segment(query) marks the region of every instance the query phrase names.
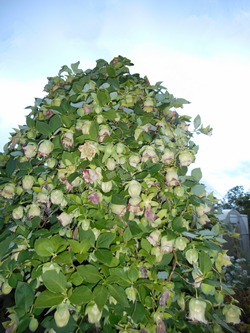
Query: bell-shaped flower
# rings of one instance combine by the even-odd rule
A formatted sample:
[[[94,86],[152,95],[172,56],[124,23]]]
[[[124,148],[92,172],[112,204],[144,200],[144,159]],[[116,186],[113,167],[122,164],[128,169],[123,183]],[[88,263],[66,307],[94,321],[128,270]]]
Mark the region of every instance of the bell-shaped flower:
[[[96,170],[90,169],[83,169],[82,172],[84,181],[91,184],[98,180],[98,176],[99,176]]]
[[[47,140],[45,140],[41,142],[38,148],[38,153],[40,156],[44,156],[48,157],[49,155],[52,151],[54,147],[54,145],[51,141]]]
[[[62,202],[64,198],[64,193],[60,190],[53,190],[51,193],[50,197],[51,199],[52,204],[60,205]]]
[[[167,165],[171,165],[173,162],[175,158],[175,156],[174,152],[169,149],[165,149],[164,152],[163,156],[162,154],[161,162]]]
[[[23,206],[19,206],[15,208],[14,208],[12,212],[12,215],[14,219],[22,219],[23,215],[24,215],[24,211]]]
[[[128,191],[130,196],[133,197],[139,197],[141,192],[142,188],[141,184],[137,181],[135,180],[133,180],[129,182],[128,187]]]
[[[202,322],[206,324],[207,322],[207,320],[205,318],[206,302],[195,298],[192,298],[189,302],[189,319],[193,321],[197,321]]]
[[[227,323],[238,324],[240,323],[240,318],[241,312],[240,308],[234,305],[230,304],[231,305],[226,305],[223,309],[223,314],[225,315],[225,319]]]
[[[29,159],[35,156],[36,156],[37,152],[37,148],[38,149],[36,144],[31,142],[29,143],[25,146],[23,148],[24,153],[27,158]]]
[[[89,142],[85,142],[84,145],[80,145],[78,148],[78,150],[81,152],[81,156],[80,154],[81,159],[92,161],[92,160],[97,152],[98,152],[97,146],[96,145]]]
[[[181,152],[180,151],[179,158],[181,168],[183,166],[188,166],[195,161],[195,157],[193,153],[194,152],[192,152],[188,150],[185,150]]]
[[[0,193],[2,197],[6,198],[7,199],[12,199],[15,195],[15,189],[16,189],[14,184],[11,183],[7,183],[9,184],[6,184]]]
[[[68,131],[64,133],[62,139],[62,143],[64,147],[64,148],[68,149],[66,148],[72,147],[73,149],[74,145],[74,136],[73,138],[74,134],[73,131]]]
[[[34,177],[30,175],[25,175],[22,180],[22,185],[23,189],[27,191],[28,190],[32,189],[33,186],[35,181]]]
[[[58,221],[59,220],[63,227],[67,226],[67,225],[71,224],[73,217],[73,215],[71,214],[65,213],[67,212],[63,212],[58,216],[57,217]]]

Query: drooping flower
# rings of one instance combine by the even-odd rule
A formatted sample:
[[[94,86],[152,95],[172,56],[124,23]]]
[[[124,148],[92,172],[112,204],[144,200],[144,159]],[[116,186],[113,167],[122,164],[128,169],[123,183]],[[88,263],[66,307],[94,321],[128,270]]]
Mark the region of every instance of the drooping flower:
[[[205,318],[206,302],[201,300],[195,299],[197,298],[192,298],[189,302],[189,319],[191,319],[193,321],[197,321],[205,323],[207,323],[207,321]]]
[[[181,237],[177,237],[175,240],[174,245],[175,248],[182,251],[186,248],[188,241],[188,239],[184,237],[180,236]]]
[[[151,232],[149,236],[146,237],[146,238],[150,243],[151,245],[155,247],[156,246],[158,245],[160,238],[161,232],[158,230],[154,230],[156,231]]]
[[[7,199],[12,199],[15,195],[15,185],[11,183],[7,184],[6,184],[0,193],[2,194],[0,195]]]
[[[29,190],[33,187],[35,180],[33,176],[29,175],[25,175],[22,180],[22,185],[23,189],[27,191],[28,190]]]
[[[186,251],[185,256],[187,260],[190,264],[197,263],[198,259],[198,251],[194,249],[190,249]]]
[[[22,219],[23,215],[24,215],[24,211],[22,206],[21,206],[14,208],[12,212],[12,215],[14,219]]]
[[[196,211],[199,217],[200,216],[201,216],[208,213],[211,209],[211,208],[204,204],[199,205],[201,206],[196,207]]]
[[[40,205],[35,204],[31,204],[29,207],[27,214],[28,218],[30,218],[30,219],[34,217],[42,215],[41,214],[41,210],[39,206]]]
[[[64,195],[62,191],[60,190],[54,190],[51,192],[51,196],[50,194],[52,204],[55,204],[60,205],[62,202],[64,198]]]
[[[141,192],[142,188],[141,184],[137,181],[135,180],[133,180],[129,182],[128,189],[129,195],[132,197],[139,197]]]
[[[110,128],[106,125],[101,125],[100,128],[98,135],[98,140],[99,142],[103,142],[103,141],[106,136],[110,136]]]
[[[225,317],[227,323],[238,324],[240,323],[240,318],[241,312],[240,308],[232,304],[228,305],[226,305],[223,310],[223,315],[224,313]]]
[[[172,168],[168,170],[166,175],[166,179],[167,185],[172,187],[177,186],[180,184],[179,178],[177,172],[177,170],[173,168]]]
[[[67,225],[71,224],[73,217],[73,215],[71,214],[65,213],[67,212],[63,212],[58,216],[57,217],[58,221],[59,220],[63,227],[67,226]]]
[[[64,134],[62,138],[62,143],[64,147],[64,148],[68,149],[66,148],[72,147],[73,149],[74,145],[74,139],[73,135],[74,135],[73,131],[68,131],[65,133]]]
[[[97,152],[98,151],[96,145],[89,142],[85,142],[84,145],[80,145],[78,148],[78,149],[81,153],[81,159],[92,161],[92,160]]]
[[[107,193],[111,191],[112,187],[112,181],[107,181],[109,182],[102,182],[101,184],[101,188],[104,193]]]
[[[102,315],[102,311],[100,311],[97,305],[97,304],[92,301],[93,302],[88,303],[88,304],[85,310],[85,313],[88,317],[88,322],[92,324],[98,324],[100,320]]]
[[[163,236],[161,239],[161,251],[164,252],[170,253],[173,252],[174,242],[175,240],[174,239],[170,240],[169,241],[167,236]]]
[[[147,206],[145,210],[145,217],[148,222],[154,222],[157,218],[157,216],[153,211],[151,207],[152,206]]]
[[[35,156],[36,156],[37,152],[37,145],[34,143],[31,142],[29,143],[25,146],[23,148],[24,153],[27,158],[29,159]]]
[[[44,156],[48,157],[49,155],[52,151],[54,147],[54,145],[51,141],[47,140],[45,140],[41,142],[38,148],[38,153],[40,156]]]
[[[97,204],[102,201],[102,194],[98,192],[95,192],[88,195],[88,200],[92,202],[93,204]]]
[[[140,157],[137,155],[131,155],[129,158],[129,163],[132,167],[137,168],[138,163],[140,163]]]
[[[174,152],[168,149],[165,149],[164,152],[163,156],[162,154],[161,162],[167,165],[171,165],[173,163],[175,156]]]
[[[68,308],[66,304],[62,303],[57,306],[57,309],[54,314],[54,318],[57,326],[60,327],[65,327],[68,323],[70,316],[70,314]]]
[[[159,161],[157,160],[159,160],[154,148],[155,147],[149,146],[147,146],[143,152],[142,157],[142,162],[145,162],[149,160],[149,159],[153,159],[151,160],[155,163]]]
[[[179,158],[181,168],[183,166],[188,166],[192,163],[194,162],[195,158],[194,154],[190,151],[189,150],[185,150],[181,152],[180,151]]]
[[[83,178],[86,183],[90,183],[91,184],[98,180],[98,176],[99,176],[96,170],[90,169],[84,169],[82,170],[83,176]]]
[[[87,121],[87,120],[83,122],[81,128],[83,134],[88,135],[90,131],[91,123],[91,121]]]
[[[112,158],[108,158],[106,162],[106,165],[107,169],[111,171],[115,169],[116,167],[116,161]]]

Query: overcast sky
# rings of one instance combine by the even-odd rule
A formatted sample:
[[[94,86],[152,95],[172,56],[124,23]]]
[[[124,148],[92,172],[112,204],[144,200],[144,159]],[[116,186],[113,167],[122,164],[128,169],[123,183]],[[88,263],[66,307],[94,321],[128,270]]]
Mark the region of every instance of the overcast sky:
[[[130,70],[148,76],[152,84],[160,80],[174,96],[188,99],[191,103],[180,112],[193,116],[200,114],[204,125],[210,124],[214,128],[212,137],[200,136],[195,139],[200,147],[195,167],[201,167],[203,174],[203,180],[216,196],[221,197],[231,188],[237,185],[243,185],[246,191],[250,189],[250,133],[249,129],[250,115],[249,93],[250,83],[250,0],[101,0],[0,0],[0,151],[7,140],[12,129],[25,122],[26,106],[33,105],[35,97],[44,97],[43,88],[47,81],[46,77],[56,75],[63,64],[69,65],[79,60],[81,69],[94,68],[96,60],[102,58],[108,61],[119,54],[129,58],[136,65]]]

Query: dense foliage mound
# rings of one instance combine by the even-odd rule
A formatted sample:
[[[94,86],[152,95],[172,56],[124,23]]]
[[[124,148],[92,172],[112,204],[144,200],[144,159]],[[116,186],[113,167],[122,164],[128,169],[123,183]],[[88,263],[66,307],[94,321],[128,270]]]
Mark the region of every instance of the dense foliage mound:
[[[199,183],[202,177],[201,170],[197,167],[187,176],[188,166],[194,162],[198,148],[192,140],[194,132],[210,134],[210,127],[204,128],[198,115],[195,119],[193,133],[189,130],[190,117],[178,114],[176,110],[189,102],[174,97],[159,83],[153,86],[148,81],[137,74],[130,74],[127,66],[133,65],[128,59],[120,56],[109,62],[98,60],[95,69],[84,71],[78,68],[79,63],[62,67],[58,76],[49,78],[45,89],[47,96],[42,99],[36,99],[26,120],[26,124],[15,130],[0,156],[1,188],[0,204],[1,224],[0,270],[2,321],[7,332],[25,332],[29,331],[52,332],[159,332],[222,332],[222,328],[234,332],[233,328],[226,323],[239,323],[240,309],[234,304],[233,291],[223,281],[224,267],[231,264],[226,252],[222,250],[221,226],[213,215],[213,196],[206,194],[205,186]]]

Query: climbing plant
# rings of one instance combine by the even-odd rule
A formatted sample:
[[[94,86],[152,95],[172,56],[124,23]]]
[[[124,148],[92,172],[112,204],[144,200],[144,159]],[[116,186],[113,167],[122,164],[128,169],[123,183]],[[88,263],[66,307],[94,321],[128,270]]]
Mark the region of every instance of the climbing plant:
[[[7,332],[116,332],[162,333],[166,332],[234,332],[233,325],[240,321],[240,310],[233,297],[233,290],[224,282],[224,267],[231,265],[230,259],[222,248],[222,227],[213,214],[214,196],[206,192],[205,186],[201,183],[202,174],[200,168],[195,168],[188,174],[188,168],[195,160],[198,147],[193,140],[195,133],[211,134],[211,127],[203,127],[199,115],[192,122],[190,117],[177,112],[188,101],[173,96],[159,82],[151,86],[148,79],[129,72],[130,60],[120,56],[109,62],[98,60],[95,69],[82,71],[78,63],[62,67],[57,77],[49,77],[45,89],[47,95],[41,99],[37,97],[26,118],[26,124],[14,130],[0,157],[1,187],[0,207],[1,221],[0,274],[2,313],[2,324]]]

